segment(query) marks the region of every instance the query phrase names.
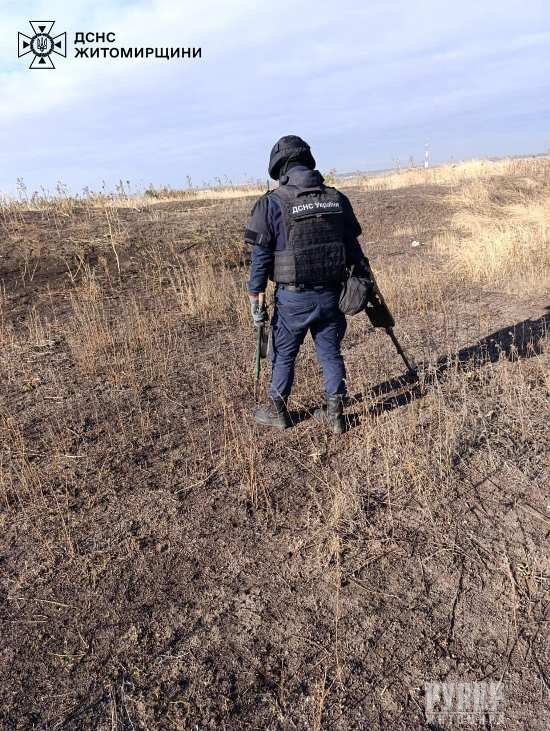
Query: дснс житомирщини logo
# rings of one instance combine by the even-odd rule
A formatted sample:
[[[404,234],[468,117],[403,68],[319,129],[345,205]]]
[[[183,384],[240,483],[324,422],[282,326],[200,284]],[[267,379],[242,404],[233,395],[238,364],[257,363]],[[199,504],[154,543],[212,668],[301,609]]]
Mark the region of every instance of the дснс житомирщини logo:
[[[29,68],[34,69],[53,69],[55,66],[50,56],[53,53],[66,58],[66,33],[64,32],[55,36],[50,35],[56,21],[29,21],[34,35],[29,36],[20,32],[18,34],[18,56],[20,57],[29,53],[33,53],[33,58],[30,64]]]

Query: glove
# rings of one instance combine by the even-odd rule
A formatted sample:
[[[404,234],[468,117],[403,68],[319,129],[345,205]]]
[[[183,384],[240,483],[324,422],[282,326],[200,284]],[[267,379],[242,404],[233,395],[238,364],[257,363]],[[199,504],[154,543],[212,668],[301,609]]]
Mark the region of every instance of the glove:
[[[264,304],[260,305],[259,298],[251,295],[250,298],[251,314],[253,322],[255,328],[259,328],[267,322],[267,310]]]

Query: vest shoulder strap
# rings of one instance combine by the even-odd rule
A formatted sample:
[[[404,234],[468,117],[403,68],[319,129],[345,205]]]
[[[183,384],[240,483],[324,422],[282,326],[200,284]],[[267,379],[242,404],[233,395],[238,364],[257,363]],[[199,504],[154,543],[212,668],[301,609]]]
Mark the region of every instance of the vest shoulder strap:
[[[280,199],[281,201],[288,202],[295,198],[297,190],[295,185],[290,187],[285,185],[286,186],[280,186],[272,191],[271,190],[271,194]]]
[[[272,191],[270,192],[282,200],[288,202],[300,196],[315,193],[324,193],[328,190],[327,187],[322,184],[311,187],[301,187],[290,184],[280,186]]]

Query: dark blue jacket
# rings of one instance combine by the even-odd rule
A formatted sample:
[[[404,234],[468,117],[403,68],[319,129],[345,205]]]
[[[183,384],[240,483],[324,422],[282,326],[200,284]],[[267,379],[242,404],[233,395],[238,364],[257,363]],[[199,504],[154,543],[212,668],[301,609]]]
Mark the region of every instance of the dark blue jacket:
[[[263,292],[266,288],[270,272],[273,266],[273,253],[286,247],[286,233],[281,210],[277,197],[267,193],[259,199],[252,210],[245,234],[245,241],[252,246],[251,269],[248,290],[252,293]],[[348,198],[342,194],[347,220],[346,255],[347,265],[358,264],[365,258],[357,238],[361,233],[361,229]],[[322,175],[316,170],[312,170],[302,165],[296,165],[287,172],[290,184],[302,187],[314,187],[323,182]]]

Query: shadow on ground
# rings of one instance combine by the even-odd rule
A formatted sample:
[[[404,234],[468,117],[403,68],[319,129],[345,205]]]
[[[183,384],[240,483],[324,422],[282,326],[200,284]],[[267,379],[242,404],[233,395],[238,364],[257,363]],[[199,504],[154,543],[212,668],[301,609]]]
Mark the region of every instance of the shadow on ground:
[[[366,413],[373,416],[398,408],[426,395],[430,384],[439,381],[451,366],[463,370],[496,362],[503,356],[512,361],[526,359],[542,353],[541,340],[550,329],[550,311],[537,320],[528,319],[494,332],[470,346],[462,348],[455,354],[442,356],[433,364],[420,364],[416,370],[378,384],[370,389],[367,394],[361,393],[349,397],[348,404],[352,406],[363,402],[367,396],[371,399],[388,396],[370,407]],[[361,416],[357,413],[351,413],[346,416],[348,430],[358,425]],[[425,377],[420,381],[418,377],[419,372],[423,372]],[[550,305],[545,308],[550,310]]]

